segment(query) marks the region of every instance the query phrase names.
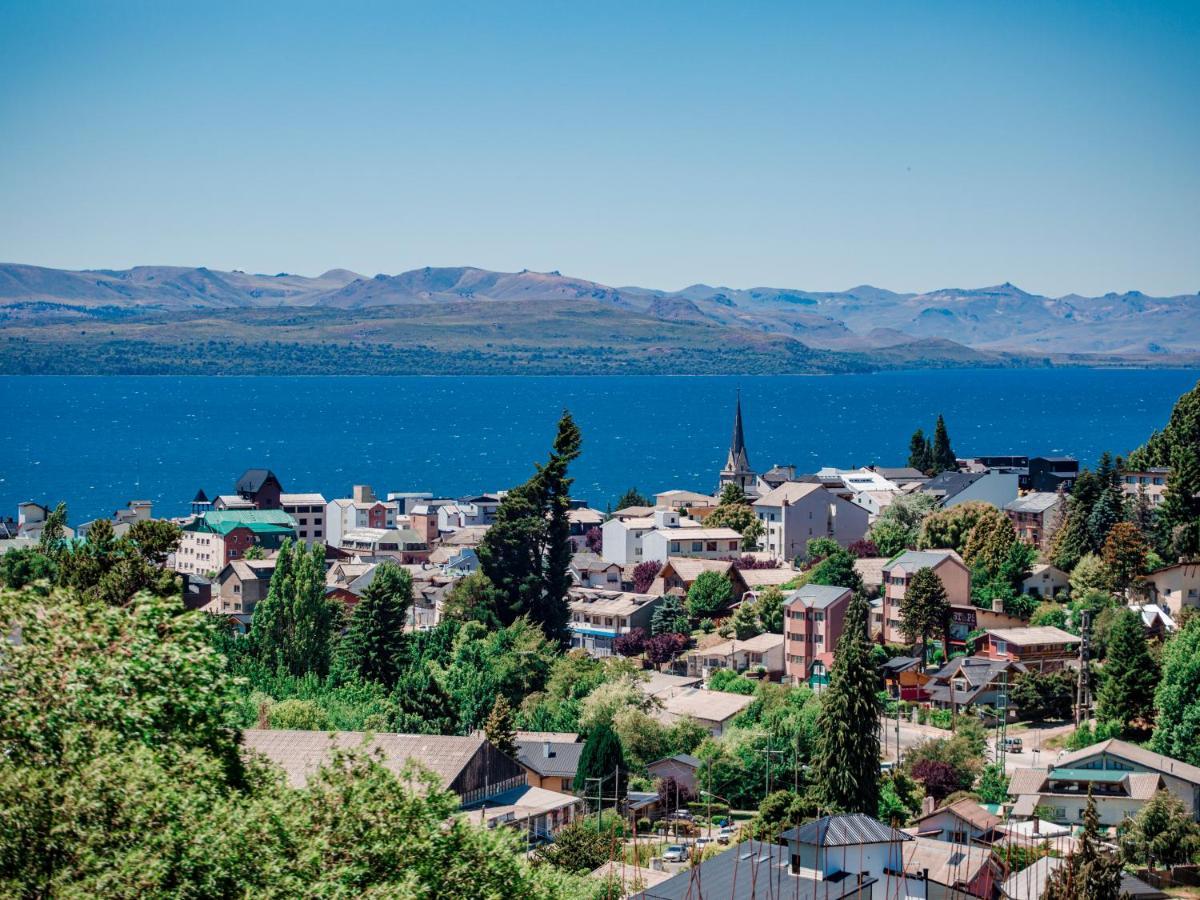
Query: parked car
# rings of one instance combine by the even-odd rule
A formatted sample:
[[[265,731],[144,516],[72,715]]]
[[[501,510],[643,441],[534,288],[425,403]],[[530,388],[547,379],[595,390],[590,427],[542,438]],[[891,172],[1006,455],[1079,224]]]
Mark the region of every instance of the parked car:
[[[679,863],[686,862],[688,858],[688,851],[686,847],[682,845],[669,845],[664,852],[663,856],[664,862],[674,862]]]
[[[1012,752],[1019,753],[1023,751],[1023,740],[1019,737],[1012,737],[1004,739],[1004,748],[1006,752]]]
[[[728,825],[720,829],[717,837],[718,843],[725,845],[730,843],[734,835],[735,831],[734,826]]]
[[[697,856],[708,846],[712,844],[714,839],[707,837],[700,837],[695,840],[694,845]]]

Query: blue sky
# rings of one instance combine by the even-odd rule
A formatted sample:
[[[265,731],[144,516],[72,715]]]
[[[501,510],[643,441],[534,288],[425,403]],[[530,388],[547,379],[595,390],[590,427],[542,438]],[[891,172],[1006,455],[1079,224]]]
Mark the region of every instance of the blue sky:
[[[0,2],[0,259],[72,268],[154,263],[316,274],[335,265],[370,274],[438,264],[555,270],[612,284],[676,288],[692,282],[839,289],[864,282],[906,291],[1013,281],[1031,291],[1194,293],[1200,283],[1200,3],[685,3],[523,4]]]

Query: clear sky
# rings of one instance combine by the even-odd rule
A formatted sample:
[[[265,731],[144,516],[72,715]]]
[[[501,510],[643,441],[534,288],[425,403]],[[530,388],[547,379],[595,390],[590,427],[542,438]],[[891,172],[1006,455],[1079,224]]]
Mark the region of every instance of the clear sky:
[[[0,260],[73,268],[171,264],[310,274],[341,266],[371,275],[436,264],[559,271],[612,284],[678,288],[693,282],[839,289],[866,282],[903,291],[1011,282],[1048,294],[1135,289],[1157,294],[1200,292],[1200,2],[1179,3],[654,3],[486,3],[49,2],[0,0]]]

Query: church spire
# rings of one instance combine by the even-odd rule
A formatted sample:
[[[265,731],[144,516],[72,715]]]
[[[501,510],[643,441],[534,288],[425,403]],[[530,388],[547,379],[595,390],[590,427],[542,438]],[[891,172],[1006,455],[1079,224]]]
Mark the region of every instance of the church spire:
[[[737,396],[731,443],[726,463],[719,476],[719,489],[730,483],[736,484],[747,494],[752,493],[756,482],[756,474],[751,470],[745,442],[739,389]]]

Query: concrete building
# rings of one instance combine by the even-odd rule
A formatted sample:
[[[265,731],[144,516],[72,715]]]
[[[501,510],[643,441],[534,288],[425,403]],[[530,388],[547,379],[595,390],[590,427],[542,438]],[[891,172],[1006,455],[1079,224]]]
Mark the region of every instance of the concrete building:
[[[298,539],[307,545],[326,542],[326,533],[325,526],[327,507],[327,500],[320,493],[281,493],[279,499],[282,509],[296,520]]]
[[[237,622],[239,631],[248,631],[254,609],[258,602],[266,597],[275,567],[274,559],[253,560],[237,559],[224,566],[213,581],[211,599],[204,611],[228,617]]]
[[[387,557],[404,564],[420,563],[429,559],[430,551],[422,536],[409,528],[385,528],[370,527],[346,530],[337,545],[341,549],[365,561],[382,561]]]
[[[669,557],[695,557],[709,559],[719,559],[737,556],[740,552],[741,534],[730,528],[676,527],[651,530],[642,536],[642,561],[656,561],[665,564]]]
[[[787,482],[754,502],[753,509],[764,529],[761,544],[773,557],[789,561],[807,556],[806,543],[813,538],[832,538],[844,547],[863,537],[869,526],[869,512],[863,507],[840,497],[816,483]]]
[[[1200,562],[1185,562],[1166,566],[1144,577],[1138,586],[1146,594],[1149,601],[1167,609],[1173,617],[1178,617],[1183,609],[1200,607]]]
[[[907,643],[907,639],[901,629],[902,619],[901,606],[909,583],[918,570],[930,567],[943,583],[949,602],[953,605],[970,605],[970,571],[956,552],[952,550],[910,551],[904,552],[883,567],[882,635],[885,643],[898,644]]]
[[[810,584],[785,593],[785,633],[786,675],[792,684],[806,684],[818,690],[827,685],[837,644],[841,637],[846,610],[853,595],[849,588]]]
[[[182,526],[180,546],[175,555],[175,570],[184,574],[202,575],[219,572],[231,561],[244,558],[246,551],[255,545],[267,550],[277,550],[285,538],[296,539],[295,519],[280,509],[266,510],[212,510]]]
[[[754,701],[752,696],[707,690],[703,688],[684,688],[661,699],[661,708],[657,714],[658,718],[666,724],[671,724],[683,718],[690,718],[702,726],[714,737],[719,737],[738,715]]]
[[[613,641],[619,636],[639,627],[649,633],[651,615],[662,598],[655,595],[572,587],[568,592],[569,624],[572,648],[584,650],[594,656],[605,657],[613,654]]]
[[[379,501],[370,485],[353,485],[351,497],[335,499],[328,502],[325,515],[326,543],[333,546],[341,546],[347,532],[362,529],[396,529],[399,515],[399,501]]]
[[[1170,472],[1169,468],[1162,467],[1133,471],[1122,471],[1121,476],[1121,488],[1124,494],[1136,500],[1140,496],[1144,494],[1147,502],[1152,509],[1161,503],[1165,494]]]
[[[1042,550],[1047,550],[1059,517],[1064,514],[1063,499],[1057,492],[1035,492],[1023,495],[1007,503],[1003,508],[1013,525],[1018,538]]]
[[[785,671],[784,635],[765,633],[745,640],[730,639],[703,649],[699,648],[687,651],[687,673],[689,677],[700,677],[707,680],[715,670],[724,669],[741,672],[763,668],[768,678],[778,679]]]

